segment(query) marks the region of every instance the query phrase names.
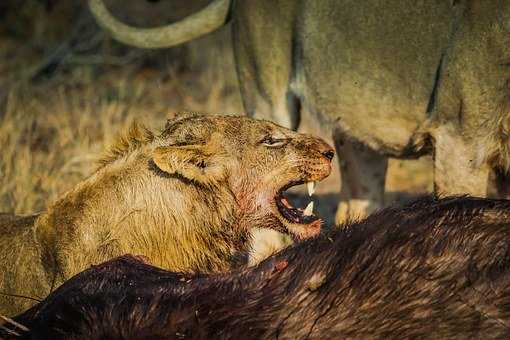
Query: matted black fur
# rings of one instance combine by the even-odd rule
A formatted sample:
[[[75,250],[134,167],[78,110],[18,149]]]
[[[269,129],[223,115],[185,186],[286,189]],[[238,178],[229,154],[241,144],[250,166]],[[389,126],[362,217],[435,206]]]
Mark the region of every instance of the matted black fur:
[[[39,304],[14,319],[32,330],[24,336],[36,339],[258,339],[273,338],[286,339],[407,338],[453,339],[480,338],[510,338],[510,201],[461,197],[441,199],[424,198],[404,207],[387,208],[362,221],[349,224],[345,229],[304,242],[281,252],[252,269],[222,275],[187,276],[158,269],[129,256],[120,257],[89,269],[73,277]]]

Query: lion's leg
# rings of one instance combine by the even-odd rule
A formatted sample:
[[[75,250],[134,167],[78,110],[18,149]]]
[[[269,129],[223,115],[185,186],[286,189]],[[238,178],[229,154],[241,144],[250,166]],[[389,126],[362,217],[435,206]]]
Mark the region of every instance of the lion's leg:
[[[498,6],[491,5],[484,8],[479,20],[475,20],[470,16],[462,17],[451,39],[451,45],[445,53],[438,78],[433,109],[430,113],[434,124],[430,134],[434,141],[434,185],[436,193],[451,194],[467,194],[483,197],[487,196],[488,177],[490,170],[488,159],[497,156],[492,153],[504,151],[501,144],[505,138],[501,132],[506,130],[506,120],[508,116],[509,99],[508,94],[510,74],[508,68],[502,67],[501,56],[510,57],[509,27],[504,25],[497,29],[487,29],[500,25],[488,22],[489,17],[497,18],[501,10]],[[506,158],[507,154],[501,154],[502,158]]]
[[[488,186],[489,172],[490,170],[486,163],[479,159],[480,155],[479,145],[466,143],[462,138],[459,133],[455,133],[444,127],[440,127],[434,134],[434,192],[441,195],[456,195],[467,194],[480,197],[486,197]]]
[[[267,119],[291,129],[297,129],[300,120],[299,109],[300,103],[290,87],[294,71],[292,66],[293,52],[292,40],[294,17],[292,13],[298,2],[264,0],[257,1],[238,1],[233,4],[236,15],[232,20],[233,47],[242,99],[247,114],[252,117],[260,119]],[[272,23],[278,22],[278,29],[273,29]]]
[[[344,138],[343,134],[339,133],[335,133],[334,138],[340,166],[341,174],[341,200],[338,206],[335,221],[338,225],[350,218],[356,218],[364,216],[383,206],[384,201],[384,190],[388,161],[387,157],[383,156],[368,148],[361,143]]]

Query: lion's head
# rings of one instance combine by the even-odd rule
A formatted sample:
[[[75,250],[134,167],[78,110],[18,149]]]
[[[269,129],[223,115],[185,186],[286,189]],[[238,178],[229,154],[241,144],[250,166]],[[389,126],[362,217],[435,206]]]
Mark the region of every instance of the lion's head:
[[[228,188],[235,198],[236,206],[235,216],[240,219],[239,224],[245,226],[259,226],[273,229],[290,235],[297,239],[305,238],[317,234],[320,229],[321,220],[310,211],[292,207],[283,195],[284,191],[292,186],[308,183],[313,186],[331,173],[331,160],[334,154],[333,149],[321,139],[304,134],[294,132],[267,121],[254,120],[244,117],[222,116],[191,116],[169,121],[161,136],[161,146],[155,148],[153,161],[157,167],[165,173],[175,175],[200,186]]]

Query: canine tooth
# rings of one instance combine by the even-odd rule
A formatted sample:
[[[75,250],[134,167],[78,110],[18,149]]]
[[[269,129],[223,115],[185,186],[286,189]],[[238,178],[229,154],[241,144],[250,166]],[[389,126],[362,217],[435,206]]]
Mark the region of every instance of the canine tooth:
[[[307,182],[307,187],[309,196],[312,196],[315,190],[316,182],[312,181],[313,182]]]
[[[303,215],[308,216],[313,215],[313,211],[314,203],[312,200],[307,206],[303,212]]]

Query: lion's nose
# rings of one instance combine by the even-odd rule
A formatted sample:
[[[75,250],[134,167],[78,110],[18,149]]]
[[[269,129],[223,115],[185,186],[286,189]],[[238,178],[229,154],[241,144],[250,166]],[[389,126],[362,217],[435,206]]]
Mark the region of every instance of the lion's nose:
[[[308,134],[308,138],[304,141],[302,145],[308,150],[313,150],[313,152],[317,152],[319,153],[331,162],[335,154],[335,149],[326,142],[320,138],[309,135]]]
[[[325,150],[320,153],[325,156],[325,157],[331,161],[333,158],[335,153],[333,149],[327,149],[329,150]]]

